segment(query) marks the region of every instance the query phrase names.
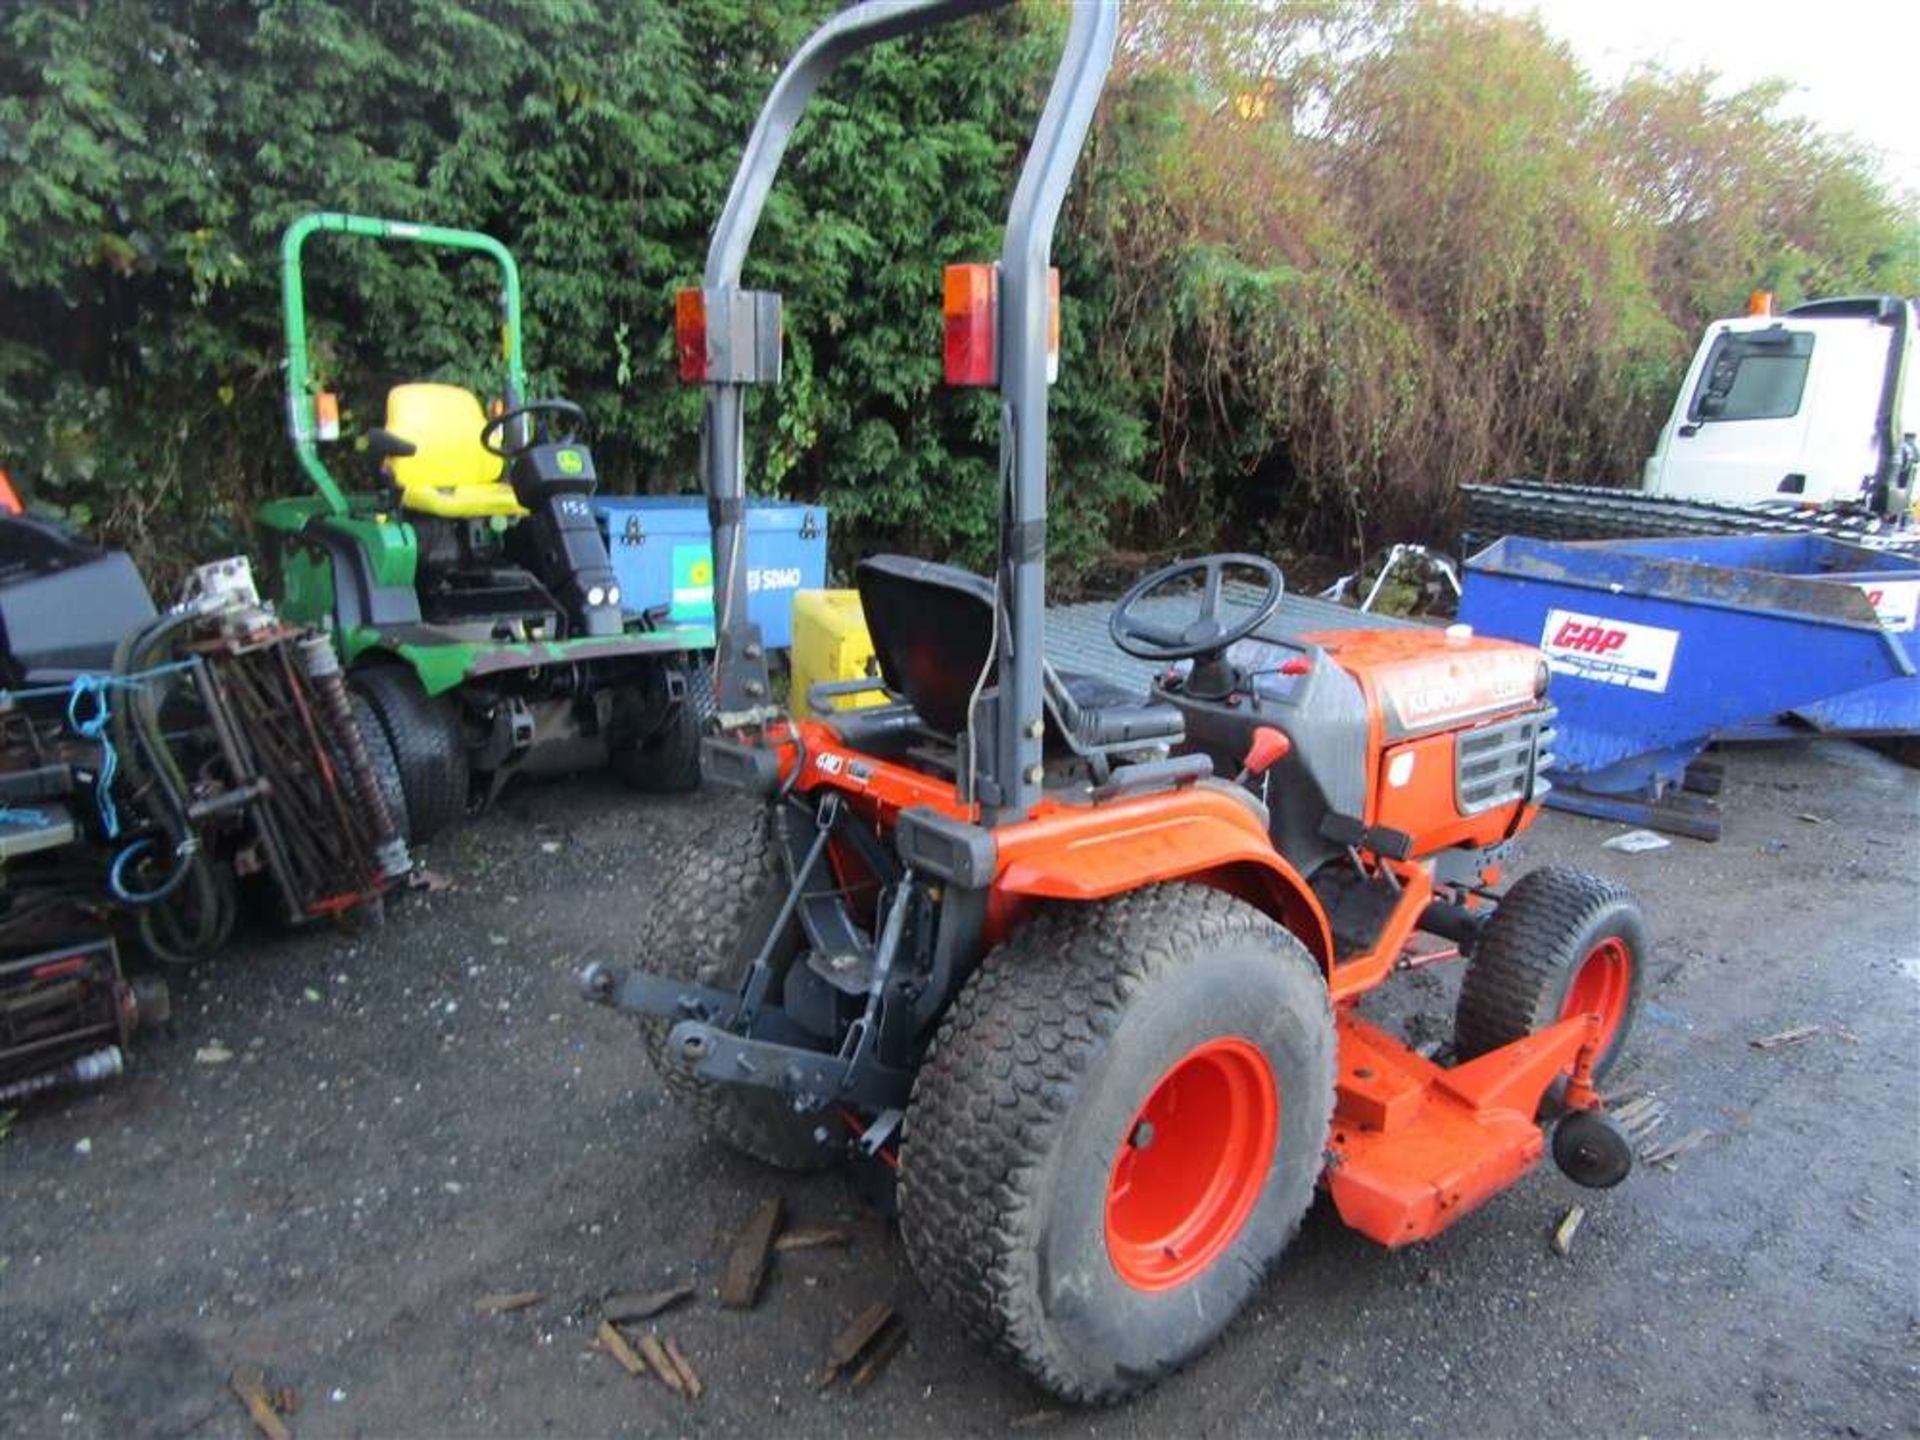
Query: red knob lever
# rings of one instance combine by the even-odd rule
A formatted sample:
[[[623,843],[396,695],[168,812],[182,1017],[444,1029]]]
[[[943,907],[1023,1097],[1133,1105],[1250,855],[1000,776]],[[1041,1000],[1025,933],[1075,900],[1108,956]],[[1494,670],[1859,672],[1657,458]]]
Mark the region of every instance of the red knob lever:
[[[1261,775],[1289,754],[1292,748],[1291,739],[1283,732],[1271,726],[1260,726],[1255,728],[1238,780],[1243,783],[1247,780]]]

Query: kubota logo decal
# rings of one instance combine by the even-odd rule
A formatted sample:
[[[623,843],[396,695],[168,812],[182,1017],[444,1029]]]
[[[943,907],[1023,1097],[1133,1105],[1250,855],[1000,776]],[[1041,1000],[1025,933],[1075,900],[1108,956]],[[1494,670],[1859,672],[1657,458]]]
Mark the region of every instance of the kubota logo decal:
[[[1553,671],[1592,681],[1663,693],[1667,688],[1680,635],[1671,629],[1550,608],[1543,627],[1541,646]]]
[[[1382,676],[1382,690],[1391,705],[1394,734],[1400,735],[1534,702],[1538,660],[1532,652],[1515,647],[1499,650],[1483,648],[1414,665],[1398,667]]]

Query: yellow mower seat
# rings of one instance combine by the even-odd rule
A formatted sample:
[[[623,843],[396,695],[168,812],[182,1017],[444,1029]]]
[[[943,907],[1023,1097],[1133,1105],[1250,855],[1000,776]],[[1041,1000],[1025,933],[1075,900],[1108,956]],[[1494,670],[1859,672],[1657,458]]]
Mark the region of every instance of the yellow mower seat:
[[[518,517],[527,513],[503,478],[504,462],[480,443],[486,417],[476,395],[456,385],[420,382],[396,385],[388,391],[385,429],[416,447],[413,455],[389,458],[386,469],[400,490],[400,506],[406,511],[449,519],[480,519],[498,516]]]

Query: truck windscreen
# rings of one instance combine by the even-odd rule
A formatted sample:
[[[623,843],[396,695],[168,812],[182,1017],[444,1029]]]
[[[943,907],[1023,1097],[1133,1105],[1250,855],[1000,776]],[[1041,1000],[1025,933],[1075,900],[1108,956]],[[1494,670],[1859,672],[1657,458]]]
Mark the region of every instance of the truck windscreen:
[[[1765,331],[1723,334],[1715,343],[1693,400],[1690,418],[1696,421],[1725,421],[1787,418],[1797,414],[1805,391],[1815,336],[1806,332],[1791,332],[1776,327]]]

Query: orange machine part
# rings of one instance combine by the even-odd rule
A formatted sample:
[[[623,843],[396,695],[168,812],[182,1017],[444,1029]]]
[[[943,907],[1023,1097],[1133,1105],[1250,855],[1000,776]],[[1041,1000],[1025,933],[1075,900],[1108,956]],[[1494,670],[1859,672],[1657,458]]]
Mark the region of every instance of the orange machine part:
[[[989,905],[988,943],[1000,938],[1029,901],[1047,899],[1090,901],[1177,879],[1190,879],[1227,889],[1281,919],[1325,966],[1332,964],[1333,942],[1325,915],[1303,878],[1273,849],[1256,806],[1237,789],[1222,783],[1202,783],[1091,804],[1070,804],[1044,796],[1028,820],[994,830],[997,875]],[[833,788],[884,831],[891,829],[901,810],[923,805],[958,819],[970,814],[947,780],[845,749],[829,725],[808,720],[797,727],[806,750],[797,789]],[[790,748],[782,763],[794,763]]]
[[[1532,820],[1531,813],[1515,828],[1511,806],[1496,806],[1476,816],[1459,816],[1453,788],[1455,736],[1481,724],[1534,708],[1541,657],[1535,649],[1509,641],[1477,637],[1449,641],[1437,650],[1432,631],[1421,630],[1322,631],[1302,638],[1322,646],[1361,685],[1369,714],[1369,824],[1385,825],[1415,836],[1422,856],[1459,845],[1484,846],[1497,843]],[[1413,753],[1413,773],[1406,786],[1392,786],[1387,767],[1394,756]]]
[[[1544,1154],[1545,1139],[1535,1118],[1546,1090],[1556,1078],[1573,1072],[1583,1046],[1590,1046],[1600,1023],[1596,1015],[1580,1014],[1561,1020],[1533,1035],[1450,1070],[1435,1065],[1345,1009],[1338,1017],[1339,1069],[1326,1185],[1345,1224],[1392,1248],[1432,1237],[1529,1172]]]

